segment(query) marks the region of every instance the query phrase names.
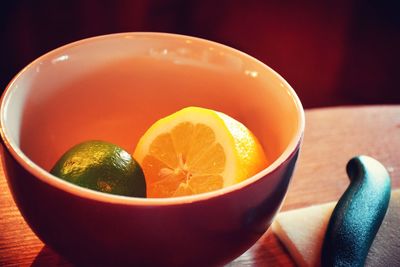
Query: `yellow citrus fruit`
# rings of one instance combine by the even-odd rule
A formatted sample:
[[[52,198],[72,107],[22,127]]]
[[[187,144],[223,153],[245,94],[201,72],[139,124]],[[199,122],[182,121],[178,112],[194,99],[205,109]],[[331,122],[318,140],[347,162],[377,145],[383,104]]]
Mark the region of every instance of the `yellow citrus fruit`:
[[[134,152],[133,156],[140,164],[144,172],[146,181],[148,197],[171,197],[189,195],[206,192],[222,188],[239,182],[255,174],[267,166],[267,160],[261,145],[253,134],[241,123],[223,113],[208,109],[196,107],[187,107],[155,122],[140,139]]]
[[[65,153],[56,163],[50,172],[54,175],[62,179],[80,186],[106,193],[137,197],[146,197],[146,186],[143,172],[139,164],[133,159],[131,155],[119,146],[107,142],[94,140],[95,141],[87,141],[74,146]]]

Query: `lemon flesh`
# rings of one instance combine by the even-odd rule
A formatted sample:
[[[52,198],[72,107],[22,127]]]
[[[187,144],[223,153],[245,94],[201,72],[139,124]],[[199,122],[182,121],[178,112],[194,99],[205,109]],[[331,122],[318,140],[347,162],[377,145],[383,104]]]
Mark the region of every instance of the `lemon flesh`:
[[[225,114],[209,109],[194,107],[187,107],[155,122],[140,139],[133,154],[143,169],[146,180],[148,197],[171,197],[189,195],[213,191],[237,183],[255,174],[267,166],[267,161],[262,147],[257,139],[248,128],[241,123]]]

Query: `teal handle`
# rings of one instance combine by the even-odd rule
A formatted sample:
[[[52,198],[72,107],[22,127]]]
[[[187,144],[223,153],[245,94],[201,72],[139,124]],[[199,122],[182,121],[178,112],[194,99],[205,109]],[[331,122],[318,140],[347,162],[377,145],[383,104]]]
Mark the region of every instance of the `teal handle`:
[[[321,260],[322,266],[349,266],[353,267],[358,266],[364,266],[367,255],[371,245],[382,222],[387,210],[390,198],[391,190],[391,180],[389,175],[384,166],[376,160],[367,156],[359,156],[351,159],[348,163],[346,169],[350,180],[350,184],[338,202],[330,218],[322,248]]]

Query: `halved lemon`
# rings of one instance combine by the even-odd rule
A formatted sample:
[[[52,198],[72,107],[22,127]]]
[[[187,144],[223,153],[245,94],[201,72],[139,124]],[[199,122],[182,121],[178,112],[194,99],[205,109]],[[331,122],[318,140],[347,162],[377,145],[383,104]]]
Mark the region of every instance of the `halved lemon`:
[[[138,161],[144,171],[147,188],[147,196],[157,198],[190,195],[216,190],[239,182],[255,174],[267,166],[267,160],[261,145],[254,135],[241,123],[223,113],[208,109],[196,107],[187,107],[155,122],[140,139],[133,154],[134,158]]]

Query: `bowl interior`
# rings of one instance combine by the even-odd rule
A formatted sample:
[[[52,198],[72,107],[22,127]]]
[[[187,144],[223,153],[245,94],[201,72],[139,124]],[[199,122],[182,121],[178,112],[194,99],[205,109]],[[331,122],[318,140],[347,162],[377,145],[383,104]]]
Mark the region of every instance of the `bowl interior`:
[[[257,136],[264,148],[270,162],[276,161],[290,146],[294,147],[299,140],[303,126],[302,107],[292,89],[280,76],[260,62],[240,52],[222,45],[199,39],[176,35],[162,34],[128,33],[91,38],[59,48],[39,58],[22,71],[10,84],[3,98],[1,113],[2,129],[7,142],[16,150],[21,150],[33,163],[48,171],[67,149],[80,142],[94,139],[105,140],[119,145],[132,153],[139,138],[153,122],[160,118],[187,106],[200,106],[224,112],[242,122]]]

